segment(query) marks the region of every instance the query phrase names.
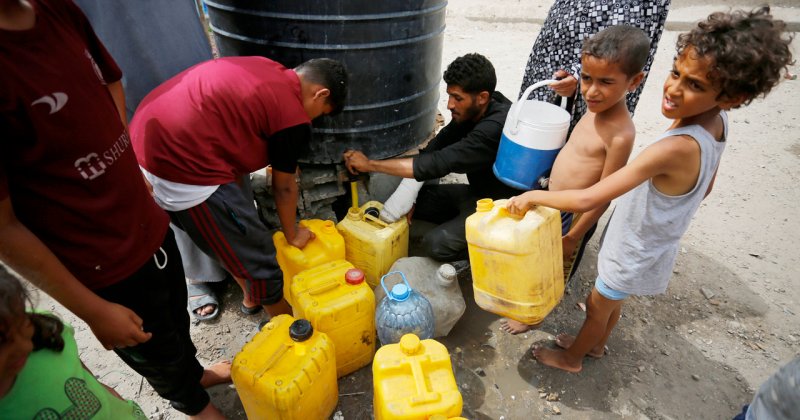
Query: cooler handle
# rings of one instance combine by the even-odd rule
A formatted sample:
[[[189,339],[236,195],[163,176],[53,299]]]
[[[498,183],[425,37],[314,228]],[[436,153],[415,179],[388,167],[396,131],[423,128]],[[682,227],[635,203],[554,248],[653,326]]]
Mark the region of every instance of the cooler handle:
[[[406,276],[400,271],[392,271],[382,276],[380,280],[381,287],[383,288],[386,294],[386,296],[391,296],[390,292],[389,291],[386,287],[384,282],[385,278],[389,276],[394,274],[398,274],[401,276],[402,280],[408,288],[409,290],[413,290],[410,286],[410,285],[407,281]]]
[[[527,99],[532,91],[543,86],[546,86],[551,84],[557,82],[557,80],[550,79],[548,80],[544,80],[531,85],[525,90],[523,94],[520,98],[515,105],[514,114],[513,112],[512,119],[509,121],[510,125],[510,130],[511,134],[517,134],[519,130],[518,125],[519,119],[519,115],[524,105],[528,100]]]

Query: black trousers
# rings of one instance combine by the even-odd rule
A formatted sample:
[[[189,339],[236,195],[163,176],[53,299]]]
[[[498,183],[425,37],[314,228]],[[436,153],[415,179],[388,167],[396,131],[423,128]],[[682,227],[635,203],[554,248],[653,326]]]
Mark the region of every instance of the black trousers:
[[[137,346],[115,349],[118,356],[129,366],[144,377],[160,396],[170,401],[174,408],[188,415],[196,415],[210,402],[209,396],[200,383],[204,369],[195,357],[196,350],[189,333],[190,321],[187,309],[187,291],[181,259],[171,229],[167,229],[167,233],[162,246],[150,260],[130,277],[111,286],[95,291],[102,298],[129,308],[142,318],[144,331],[153,333],[151,339]]]
[[[426,233],[422,239],[422,248],[425,255],[437,261],[446,262],[468,259],[467,243],[465,235],[465,219],[475,212],[477,198],[470,192],[468,184],[439,184],[437,185],[426,185],[421,189],[416,202],[413,218],[437,224],[438,226]]]

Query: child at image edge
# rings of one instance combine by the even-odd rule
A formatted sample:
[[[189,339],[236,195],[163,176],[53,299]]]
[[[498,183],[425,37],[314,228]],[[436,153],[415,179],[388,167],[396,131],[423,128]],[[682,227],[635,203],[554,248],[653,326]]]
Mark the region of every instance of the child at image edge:
[[[26,312],[27,294],[20,281],[10,275],[4,268],[0,266],[0,412],[3,418],[12,419],[100,418],[122,420],[147,418],[135,402],[123,400],[113,389],[101,383],[85,368],[80,359],[72,328],[50,314]]]
[[[566,144],[558,154],[551,171],[549,191],[571,190],[588,188],[621,168],[627,163],[634,143],[635,129],[626,101],[626,95],[637,89],[644,76],[642,70],[648,57],[651,39],[641,30],[632,26],[620,25],[604,29],[585,41],[581,50],[581,94],[587,105],[587,111],[576,125]],[[562,211],[562,244],[565,266],[579,264],[581,243],[591,237],[597,222],[608,207],[607,203],[580,215]],[[501,320],[501,329],[516,335],[536,327],[511,319]],[[565,267],[565,277],[569,277],[573,271]]]
[[[626,166],[587,189],[558,191],[530,191],[509,200],[507,207],[511,213],[521,214],[537,204],[574,212],[585,212],[621,196],[607,227],[598,257],[598,277],[587,301],[586,319],[577,336],[560,335],[555,342],[562,349],[534,348],[533,355],[542,364],[572,372],[580,372],[584,356],[601,357],[606,341],[619,318],[622,302],[629,295],[651,295],[664,293],[669,281],[681,238],[701,202],[711,191],[722,152],[728,137],[726,111],[749,103],[759,95],[766,95],[779,81],[781,74],[792,61],[789,36],[784,37],[785,22],[772,19],[767,6],[749,12],[713,13],[690,32],[680,35],[672,70],[664,83],[661,113],[673,121],[667,132]]]

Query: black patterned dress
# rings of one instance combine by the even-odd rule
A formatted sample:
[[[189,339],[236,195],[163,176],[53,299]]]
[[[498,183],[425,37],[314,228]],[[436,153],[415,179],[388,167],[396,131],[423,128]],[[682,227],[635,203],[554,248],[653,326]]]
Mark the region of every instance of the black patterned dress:
[[[590,36],[610,26],[625,24],[637,27],[643,30],[651,39],[650,53],[644,68],[645,78],[635,92],[628,95],[627,100],[628,110],[634,111],[655,55],[660,38],[662,34],[671,0],[557,0],[550,9],[541,31],[534,44],[526,66],[519,97],[523,94],[527,87],[539,81],[552,78],[555,71],[562,69],[568,72],[580,81],[580,52],[583,41]],[[579,93],[573,107],[571,128],[575,125],[586,110],[586,104]],[[530,97],[545,101],[552,101],[555,95],[553,91],[543,87],[533,91]]]

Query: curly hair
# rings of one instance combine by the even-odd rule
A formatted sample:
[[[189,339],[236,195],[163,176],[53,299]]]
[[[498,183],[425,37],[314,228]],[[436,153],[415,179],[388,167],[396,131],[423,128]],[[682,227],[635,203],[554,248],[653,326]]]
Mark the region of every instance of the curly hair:
[[[34,313],[24,313],[30,301],[28,293],[20,281],[9,273],[4,267],[0,266],[0,347],[6,342],[8,330],[13,327],[12,322],[22,316],[28,316],[34,328],[34,332],[32,340],[34,351],[41,349],[49,349],[59,352],[64,349],[64,342],[61,335],[64,328],[63,323],[56,317],[48,314]]]
[[[476,94],[486,91],[490,94],[494,92],[497,81],[494,67],[488,59],[481,54],[471,53],[457,58],[452,62],[448,66],[444,73],[443,78],[447,85],[452,85],[459,86],[465,93]]]
[[[733,98],[741,96],[745,98],[744,106],[760,95],[766,96],[779,81],[782,74],[793,61],[789,46],[793,38],[785,33],[786,24],[781,20],[772,19],[768,5],[749,12],[740,10],[727,13],[723,12],[712,13],[706,20],[701,22],[692,30],[679,36],[677,44],[677,53],[682,56],[690,46],[697,55],[711,60],[713,68],[707,77],[721,90],[719,98]]]

